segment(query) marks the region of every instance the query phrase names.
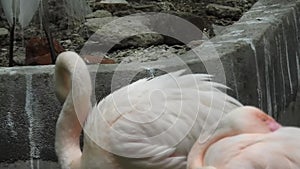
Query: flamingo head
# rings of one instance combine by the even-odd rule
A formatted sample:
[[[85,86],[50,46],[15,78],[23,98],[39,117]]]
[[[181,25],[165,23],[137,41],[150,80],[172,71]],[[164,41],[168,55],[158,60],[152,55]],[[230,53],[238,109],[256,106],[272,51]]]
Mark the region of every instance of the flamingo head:
[[[209,140],[207,140],[204,142],[196,142],[193,146],[189,154],[188,158],[188,162],[187,169],[213,169],[213,166],[205,166],[205,163],[203,162],[207,148],[219,140],[224,138],[233,136],[241,134],[260,133],[269,133],[275,131],[282,126],[273,119],[273,118],[257,108],[249,106],[244,106],[235,109],[227,114],[224,118],[220,123],[216,131]]]
[[[225,125],[225,126],[229,127],[232,132],[233,130],[236,134],[249,133],[266,133],[275,131],[281,127],[281,125],[277,122],[270,116],[265,113],[261,110],[257,108],[250,106],[245,106],[236,109],[229,113],[224,121]]]

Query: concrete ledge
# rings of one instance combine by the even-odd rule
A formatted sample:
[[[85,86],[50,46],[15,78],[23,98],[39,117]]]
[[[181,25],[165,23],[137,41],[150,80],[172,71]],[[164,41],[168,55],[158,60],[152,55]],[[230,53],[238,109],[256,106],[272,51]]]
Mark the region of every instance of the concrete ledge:
[[[300,125],[299,114],[287,110],[288,105],[296,99],[300,78],[299,59],[300,49],[299,45],[300,11],[300,1],[292,0],[288,3],[278,0],[261,0],[254,5],[252,9],[243,16],[240,21],[229,27],[219,36],[215,37],[211,41],[218,53],[223,64],[223,68],[212,67],[215,76],[217,81],[224,81],[221,76],[224,67],[227,85],[234,89],[228,92],[235,96],[243,103],[260,107],[278,119],[286,124]],[[10,168],[7,163],[12,163],[20,160],[25,161],[30,161],[30,167],[47,165],[47,163],[38,163],[30,160],[41,159],[47,161],[57,161],[54,151],[54,141],[55,125],[61,106],[54,94],[53,87],[53,74],[54,66],[42,66],[40,67],[30,67],[0,68],[0,150],[0,168]],[[180,62],[171,59],[166,61],[151,62],[139,65],[131,64],[121,66],[117,65],[90,66],[91,72],[95,79],[95,94],[99,100],[117,88],[129,83],[133,79],[137,79],[148,76],[146,71],[140,68],[144,66],[158,68],[166,71],[177,70],[184,67]],[[192,53],[182,56],[182,60],[188,65],[193,72],[207,72],[208,65],[213,65],[219,58],[209,57],[210,53],[205,53],[207,46],[203,45],[194,51],[208,55],[202,62],[194,57]],[[24,168],[20,165],[14,168]],[[289,121],[283,120],[288,117]],[[157,70],[158,74],[163,73]]]
[[[213,39],[214,44],[220,44],[216,47],[219,53],[224,59],[223,63],[229,65],[224,67],[229,69],[230,61],[233,66],[233,71],[228,71],[227,79],[229,79],[230,86],[234,89],[238,99],[244,103],[258,106],[270,113],[277,118],[280,116],[280,112],[285,111],[285,107],[295,98],[297,92],[299,77],[299,44],[298,40],[299,36],[298,32],[299,30],[299,1],[294,1],[286,5],[280,1],[258,1],[252,8],[252,9],[243,16],[240,21],[225,30],[222,35]]]

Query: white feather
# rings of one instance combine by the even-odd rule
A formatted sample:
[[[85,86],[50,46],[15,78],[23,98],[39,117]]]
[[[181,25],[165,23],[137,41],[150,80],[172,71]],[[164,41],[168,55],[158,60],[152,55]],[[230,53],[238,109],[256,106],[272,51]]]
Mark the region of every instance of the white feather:
[[[36,12],[39,8],[40,2],[42,0],[20,0],[20,4],[19,13],[18,19],[20,24],[23,28],[28,26]]]
[[[18,20],[20,24],[23,28],[27,26],[28,26],[34,15],[39,8],[39,5],[41,0],[1,0],[1,3],[6,17],[8,22],[12,27],[13,21],[14,19],[18,19]]]
[[[2,7],[5,15],[9,24],[12,25],[13,23],[13,19],[15,15],[13,14],[15,14],[14,9],[14,0],[1,0]]]

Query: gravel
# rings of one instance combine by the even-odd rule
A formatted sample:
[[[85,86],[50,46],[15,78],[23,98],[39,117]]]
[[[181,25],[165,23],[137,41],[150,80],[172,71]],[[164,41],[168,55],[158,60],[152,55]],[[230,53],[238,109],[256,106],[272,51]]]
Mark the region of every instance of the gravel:
[[[127,0],[128,3],[122,2],[124,3],[111,4],[107,3],[101,4],[99,0],[88,0],[94,14],[89,14],[87,18],[111,17],[120,17],[131,14],[143,12],[162,12],[183,16],[182,13],[189,18],[188,15],[195,16],[199,18],[203,24],[198,25],[205,25],[200,30],[208,32],[208,36],[212,37],[216,34],[213,29],[212,25],[225,26],[232,24],[240,18],[243,13],[250,9],[250,8],[257,0],[152,0],[148,1],[144,0]],[[48,0],[49,10],[49,17],[50,23],[49,27],[52,32],[54,38],[58,40],[63,47],[67,50],[71,50],[79,52],[92,33],[86,27],[83,19],[82,21],[66,18],[67,13],[60,0]],[[157,46],[146,46],[143,48],[138,47],[134,48],[129,46],[121,49],[116,48],[107,56],[119,63],[123,60],[125,62],[137,61],[141,62],[167,58],[174,54],[184,53],[184,50],[188,48],[181,44],[167,44],[162,43]],[[41,28],[40,20],[38,14],[37,14],[29,26],[23,30],[17,25],[15,35],[14,60],[21,65],[24,63],[25,57],[25,50],[26,42],[32,37],[36,37],[45,36]],[[0,30],[3,30],[5,35],[0,36],[0,66],[8,66],[7,55],[8,57],[9,41],[9,37],[6,30],[9,30],[9,26],[0,11]],[[175,47],[171,45],[178,45]]]
[[[119,50],[112,53],[108,55],[110,58],[114,58],[118,64],[119,63],[142,62],[153,61],[155,61],[159,59],[166,59],[172,57],[176,57],[180,55],[185,53],[187,51],[187,47],[183,45],[176,45],[172,46],[164,45],[160,45],[158,46],[151,46],[147,48],[139,48],[131,49]]]

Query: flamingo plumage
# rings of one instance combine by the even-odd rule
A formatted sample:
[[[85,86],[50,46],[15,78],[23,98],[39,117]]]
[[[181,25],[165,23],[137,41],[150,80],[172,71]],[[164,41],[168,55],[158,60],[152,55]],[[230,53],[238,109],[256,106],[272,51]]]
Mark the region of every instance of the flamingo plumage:
[[[135,168],[144,169],[185,169],[187,162],[187,156],[193,144],[206,126],[209,126],[219,120],[223,113],[227,113],[236,108],[243,106],[238,101],[221,91],[227,87],[211,81],[211,76],[206,74],[189,74],[183,75],[184,71],[179,71],[157,77],[150,79],[142,79],[115,91],[100,101],[98,105],[92,107],[90,100],[92,89],[90,76],[86,65],[79,55],[73,52],[64,52],[59,55],[56,62],[55,73],[56,93],[59,100],[64,103],[57,122],[55,147],[59,161],[63,169],[131,169]],[[81,152],[79,139],[82,129],[84,134],[84,144]]]

